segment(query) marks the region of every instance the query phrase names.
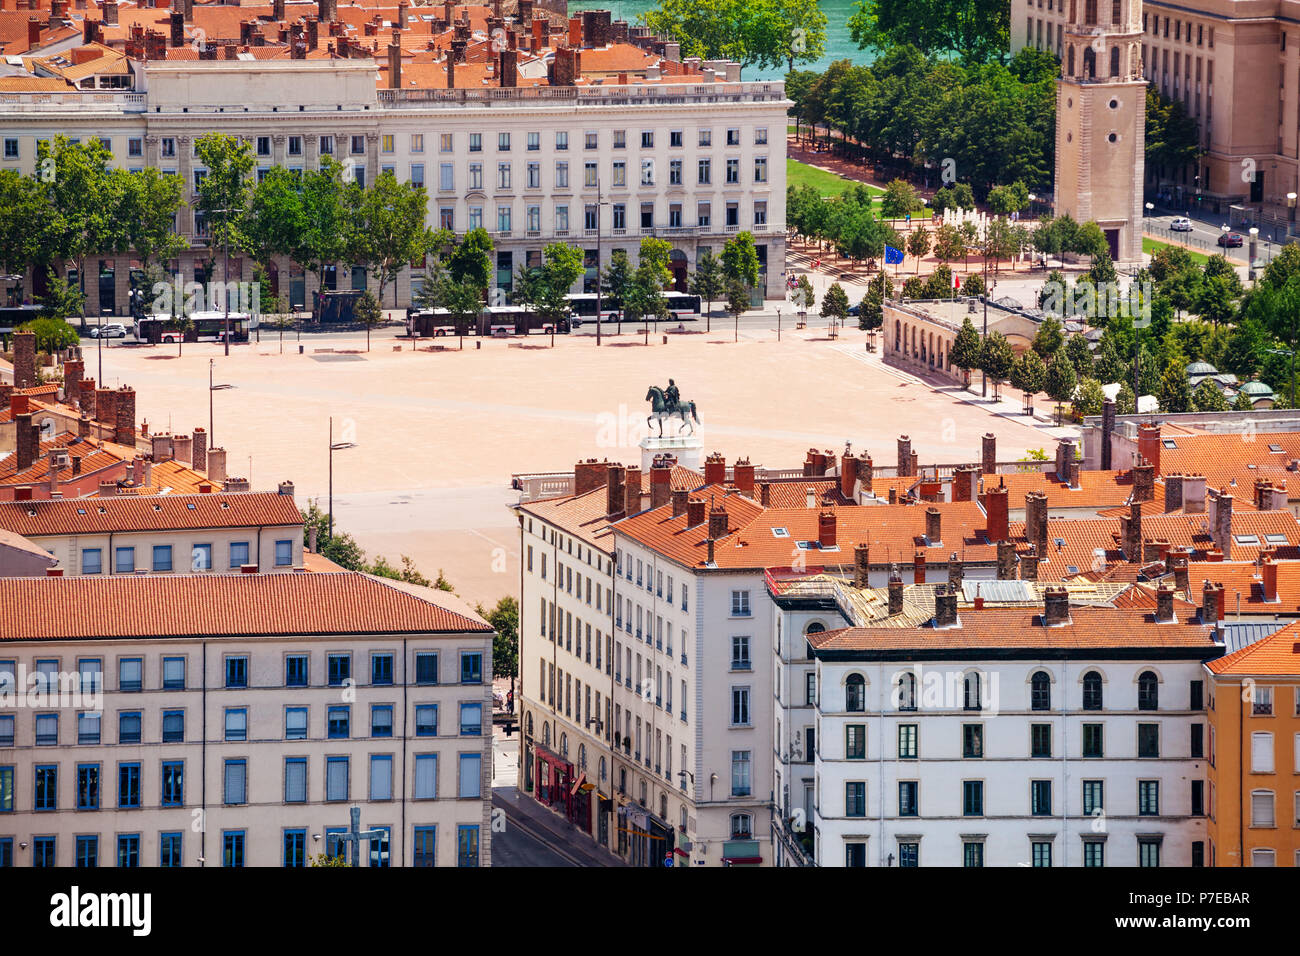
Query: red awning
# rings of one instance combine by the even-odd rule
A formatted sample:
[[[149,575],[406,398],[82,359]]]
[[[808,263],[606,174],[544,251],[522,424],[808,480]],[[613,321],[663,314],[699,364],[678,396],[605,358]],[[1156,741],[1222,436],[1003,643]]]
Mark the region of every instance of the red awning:
[[[761,856],[753,856],[751,857],[723,857],[723,862],[733,864],[760,864],[762,860]]]
[[[535,745],[534,750],[536,755],[548,763],[572,775],[573,765],[569,762],[542,745]]]
[[[674,849],[674,853],[681,856],[689,858],[689,853],[679,847]]]

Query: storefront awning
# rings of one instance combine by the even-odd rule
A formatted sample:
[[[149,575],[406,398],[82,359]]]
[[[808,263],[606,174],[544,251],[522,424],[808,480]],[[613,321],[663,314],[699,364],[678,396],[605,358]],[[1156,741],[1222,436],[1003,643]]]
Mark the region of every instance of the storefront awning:
[[[723,857],[723,862],[728,864],[737,865],[747,865],[760,864],[763,859],[759,856],[751,857]]]
[[[534,748],[535,754],[545,762],[571,775],[573,770],[573,765],[568,761],[546,747],[537,743]]]

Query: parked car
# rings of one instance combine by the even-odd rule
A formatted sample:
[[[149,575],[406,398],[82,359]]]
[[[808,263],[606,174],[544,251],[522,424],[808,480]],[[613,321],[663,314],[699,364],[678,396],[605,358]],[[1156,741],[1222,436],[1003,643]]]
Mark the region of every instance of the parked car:
[[[1221,247],[1228,247],[1235,248],[1242,247],[1244,242],[1243,238],[1239,233],[1221,233],[1218,239],[1218,245]]]
[[[1170,227],[1171,231],[1189,232],[1193,230],[1191,220],[1185,217],[1175,217],[1171,222]]]
[[[125,327],[121,324],[115,323],[112,323],[101,326],[95,326],[91,328],[89,333],[92,338],[125,338],[127,334]]]

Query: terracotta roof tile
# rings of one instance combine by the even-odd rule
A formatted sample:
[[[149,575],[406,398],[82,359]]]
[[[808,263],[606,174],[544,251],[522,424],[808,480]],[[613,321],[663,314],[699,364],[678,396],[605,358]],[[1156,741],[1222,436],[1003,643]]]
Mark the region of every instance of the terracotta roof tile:
[[[1300,622],[1294,622],[1260,640],[1250,644],[1231,654],[1208,663],[1208,667],[1212,673],[1230,676],[1300,677]]]
[[[93,534],[110,532],[159,531],[195,528],[227,528],[301,525],[302,516],[291,495],[249,492],[180,495],[123,496],[88,499],[37,500],[18,502],[0,502],[0,527],[28,536]]]

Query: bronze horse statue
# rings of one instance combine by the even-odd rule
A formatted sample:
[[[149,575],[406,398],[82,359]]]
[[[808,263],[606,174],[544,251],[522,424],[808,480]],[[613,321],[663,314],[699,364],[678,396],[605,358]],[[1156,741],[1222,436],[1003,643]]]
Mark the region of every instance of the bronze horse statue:
[[[691,419],[696,423],[700,422],[694,401],[679,401],[675,409],[668,409],[663,389],[652,385],[644,398],[652,403],[652,413],[647,419],[647,428],[652,421],[657,421],[659,426],[659,437],[663,437],[663,421],[676,415],[680,417],[689,434],[693,434],[694,430]]]

